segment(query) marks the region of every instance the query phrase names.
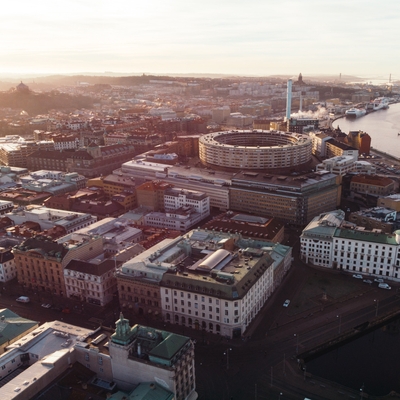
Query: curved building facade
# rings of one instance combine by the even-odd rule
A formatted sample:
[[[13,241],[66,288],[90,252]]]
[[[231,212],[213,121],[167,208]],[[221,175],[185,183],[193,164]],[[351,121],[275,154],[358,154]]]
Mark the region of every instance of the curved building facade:
[[[202,163],[210,167],[229,169],[275,170],[284,169],[288,169],[308,164],[311,160],[312,152],[312,141],[308,136],[280,131],[250,130],[237,131],[231,131],[215,132],[202,136],[199,140],[199,156]]]

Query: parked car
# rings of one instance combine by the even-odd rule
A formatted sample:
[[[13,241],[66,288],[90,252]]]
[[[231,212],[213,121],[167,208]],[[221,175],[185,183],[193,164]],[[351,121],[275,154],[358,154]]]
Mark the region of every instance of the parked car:
[[[384,283],[384,280],[380,278],[376,278],[375,277],[374,282],[380,283]]]
[[[28,303],[30,302],[30,298],[26,296],[21,296],[17,298],[16,301],[19,302],[24,303]]]
[[[70,314],[71,312],[71,310],[67,307],[62,309],[62,313]]]
[[[378,287],[383,289],[387,289],[389,290],[392,288],[386,283],[379,283]]]
[[[288,307],[290,303],[290,300],[286,299],[288,300],[285,300],[285,302],[283,304],[284,307]]]
[[[360,274],[353,274],[353,278],[359,279],[363,279],[363,276]]]
[[[43,303],[42,305],[41,303],[41,307],[48,309],[52,307],[52,305],[47,303]]]
[[[363,282],[365,283],[372,284],[373,282],[372,281],[368,279],[364,279]]]

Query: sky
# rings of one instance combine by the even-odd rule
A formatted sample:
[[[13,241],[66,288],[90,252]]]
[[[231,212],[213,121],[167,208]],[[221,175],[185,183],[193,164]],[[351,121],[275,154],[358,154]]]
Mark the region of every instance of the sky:
[[[105,72],[162,74],[183,73],[206,73],[265,76],[277,74],[310,75],[320,74],[368,76],[388,76],[392,73],[392,79],[400,79],[400,1],[388,0],[380,2],[353,0],[197,0],[13,0],[2,6],[0,17],[0,73],[54,73]]]

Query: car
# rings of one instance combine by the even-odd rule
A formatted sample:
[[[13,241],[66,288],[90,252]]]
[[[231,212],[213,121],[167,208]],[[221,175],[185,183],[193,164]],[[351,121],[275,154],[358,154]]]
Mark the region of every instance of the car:
[[[359,279],[363,279],[363,276],[360,274],[353,274],[353,278]]]
[[[375,277],[374,282],[380,283],[384,283],[384,280],[381,278],[376,278]]]
[[[290,303],[290,300],[286,299],[288,300],[285,300],[285,302],[283,304],[284,307],[288,307]]]
[[[378,287],[384,289],[390,290],[392,288],[386,283],[379,283]]]
[[[363,282],[365,283],[372,284],[373,282],[372,281],[368,279],[364,279]]]
[[[21,296],[17,298],[16,301],[19,302],[24,303],[28,303],[30,302],[30,298],[26,296]]]
[[[69,314],[71,313],[71,310],[67,307],[62,309],[62,313]]]
[[[42,305],[41,303],[41,307],[48,309],[52,307],[52,305],[47,303],[43,303]]]

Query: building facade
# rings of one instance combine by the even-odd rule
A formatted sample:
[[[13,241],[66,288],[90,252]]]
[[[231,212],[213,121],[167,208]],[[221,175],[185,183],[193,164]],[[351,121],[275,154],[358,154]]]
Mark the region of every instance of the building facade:
[[[66,292],[64,274],[64,267],[73,259],[90,259],[102,253],[102,237],[92,237],[85,235],[70,235],[61,239],[57,242],[50,240],[43,236],[37,236],[26,240],[19,245],[13,248],[18,282],[25,290],[31,290],[37,293],[44,292],[51,293],[60,296],[65,296]]]
[[[116,279],[114,275],[116,267],[116,263],[113,259],[105,260],[99,264],[73,259],[65,266],[64,275],[66,290],[66,296],[69,298],[75,298],[88,303],[104,306],[113,300],[113,297],[117,290]]]
[[[207,166],[231,169],[237,169],[266,170],[291,168],[309,163],[311,159],[312,147],[312,140],[306,136],[290,134],[285,132],[273,131],[261,131],[253,130],[251,131],[239,131],[217,132],[202,136],[199,140],[199,156],[202,163]]]
[[[119,288],[123,285],[119,294],[125,295],[120,301],[128,307],[140,307],[144,313],[152,314],[161,312],[165,321],[230,337],[239,337],[243,335],[250,324],[291,266],[291,248],[266,241],[242,238],[240,234],[230,234],[197,229],[180,238],[164,240],[121,266],[116,273]],[[156,299],[159,309],[152,308],[150,313],[143,304]],[[140,290],[147,293],[148,298],[139,295]]]
[[[400,281],[400,254],[399,250],[400,238],[400,232],[396,231],[392,234],[388,234],[377,231],[367,231],[344,221],[344,211],[338,210],[330,213],[322,214],[314,219],[303,231],[300,237],[300,254],[303,261],[315,265],[371,277],[382,278],[395,281]]]

